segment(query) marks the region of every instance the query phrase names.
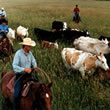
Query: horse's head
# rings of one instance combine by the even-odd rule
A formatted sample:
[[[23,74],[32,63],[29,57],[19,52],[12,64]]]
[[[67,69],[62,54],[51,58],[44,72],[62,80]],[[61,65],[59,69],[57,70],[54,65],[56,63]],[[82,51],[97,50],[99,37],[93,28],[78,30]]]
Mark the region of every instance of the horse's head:
[[[36,100],[35,105],[36,105],[38,110],[51,110],[51,108],[52,96],[50,88],[52,85],[52,83],[50,83],[47,85],[43,83],[40,83],[37,91],[36,92]]]
[[[9,47],[9,40],[7,38],[3,38],[2,41],[2,45],[5,49],[8,45]]]

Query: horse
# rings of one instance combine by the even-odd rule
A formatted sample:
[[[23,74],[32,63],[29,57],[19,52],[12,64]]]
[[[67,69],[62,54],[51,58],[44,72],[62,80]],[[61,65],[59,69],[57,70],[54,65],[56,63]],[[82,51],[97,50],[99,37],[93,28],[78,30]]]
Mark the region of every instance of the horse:
[[[3,36],[2,40],[1,38],[0,47],[0,60],[1,58],[4,62],[4,58],[6,58],[6,57],[10,59],[10,55],[11,56],[13,52],[13,48],[9,40],[5,35],[5,37]]]
[[[33,82],[31,85],[28,93],[25,97],[23,96],[20,97],[19,106],[18,110],[51,110],[52,95],[50,87],[52,86],[52,83],[46,84],[42,82]],[[1,90],[3,95],[6,101],[7,99],[9,103],[10,102],[13,106],[13,93],[15,92],[11,92],[7,87],[7,85],[12,78],[12,77],[16,75],[14,73],[13,71],[11,72],[3,72],[1,75]]]
[[[75,12],[75,18],[73,18],[73,21],[76,21],[74,22],[79,23],[80,19],[79,12]]]

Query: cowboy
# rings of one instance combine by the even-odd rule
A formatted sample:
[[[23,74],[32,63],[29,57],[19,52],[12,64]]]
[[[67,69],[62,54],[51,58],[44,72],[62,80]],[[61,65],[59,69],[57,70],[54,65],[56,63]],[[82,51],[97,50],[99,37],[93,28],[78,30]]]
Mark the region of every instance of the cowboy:
[[[4,17],[2,20],[2,24],[0,26],[0,44],[3,40],[4,39],[8,39],[10,44],[12,48],[12,53],[14,53],[14,49],[12,44],[8,38],[7,33],[8,35],[9,29],[7,23],[8,22]]]
[[[0,24],[0,42],[5,35],[6,38],[8,31],[9,33],[8,25],[7,24],[7,20],[6,19],[2,19],[2,24]]]
[[[14,108],[17,109],[19,102],[22,85],[23,79],[22,80],[22,75],[26,75],[31,73],[33,67],[35,71],[36,69],[37,71],[37,63],[35,59],[30,50],[32,50],[30,49],[36,45],[35,41],[31,40],[31,38],[25,38],[24,37],[23,42],[19,43],[19,44],[23,45],[23,48],[17,51],[14,57],[13,64],[12,63],[13,69],[13,70],[16,76],[14,90],[15,91],[14,94]]]
[[[73,20],[74,20],[77,12],[79,15],[79,18],[80,16],[79,11],[80,13],[80,8],[79,10],[77,3],[76,6],[73,11],[74,11]]]
[[[6,13],[4,9],[5,8],[1,8],[0,13],[1,17],[6,17]]]

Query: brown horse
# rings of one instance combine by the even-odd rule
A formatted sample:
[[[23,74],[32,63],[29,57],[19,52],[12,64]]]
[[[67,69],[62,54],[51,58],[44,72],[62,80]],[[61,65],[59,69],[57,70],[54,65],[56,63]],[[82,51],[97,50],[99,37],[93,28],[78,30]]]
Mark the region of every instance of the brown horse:
[[[4,39],[3,37],[0,43],[0,59],[2,59],[2,60],[7,57],[9,58],[13,52],[12,49],[13,48],[8,39],[8,37],[7,39],[5,35]]]
[[[52,84],[53,83],[50,83],[47,85],[43,83],[39,82],[36,82],[32,83],[32,84],[28,93],[27,96],[23,97],[22,95],[20,98],[19,109],[17,110],[51,110],[51,104],[52,98],[51,100],[52,95],[51,97],[51,92],[50,88]],[[1,82],[1,90],[3,95],[5,99],[9,100],[9,102],[13,104],[13,94],[7,87],[8,82],[12,79],[13,76],[15,76],[14,72],[3,72],[1,76],[2,77]]]
[[[77,11],[75,14],[75,18],[73,18],[73,22],[74,21],[77,23],[81,22],[80,21],[79,11],[78,13]]]

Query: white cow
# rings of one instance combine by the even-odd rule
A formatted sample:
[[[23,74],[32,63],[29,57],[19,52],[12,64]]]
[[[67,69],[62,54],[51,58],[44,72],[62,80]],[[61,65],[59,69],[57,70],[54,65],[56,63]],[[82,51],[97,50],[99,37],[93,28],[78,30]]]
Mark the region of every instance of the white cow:
[[[14,30],[11,28],[9,28],[9,32],[8,32],[7,36],[9,40],[13,47],[13,39],[15,39],[15,30]]]
[[[62,57],[63,60],[66,67],[70,69],[70,68],[74,69],[79,70],[83,78],[85,77],[85,73],[88,73],[88,75],[92,75],[95,71],[97,67],[99,67],[105,70],[108,70],[109,68],[107,64],[106,60],[103,54],[101,52],[100,55],[94,55],[90,53],[85,52],[78,50],[77,50],[74,48],[64,48],[61,53]]]
[[[17,38],[22,40],[27,37],[29,36],[28,30],[29,29],[22,26],[18,26],[20,27],[17,27]]]
[[[74,45],[76,49],[82,50],[86,52],[89,52],[95,54],[99,54],[101,51],[103,54],[107,54],[110,53],[110,44],[107,40],[106,38],[106,40],[102,40],[102,41],[95,38],[85,37],[81,36],[83,37],[81,37],[77,39],[75,39],[74,43],[73,41],[73,45]]]

